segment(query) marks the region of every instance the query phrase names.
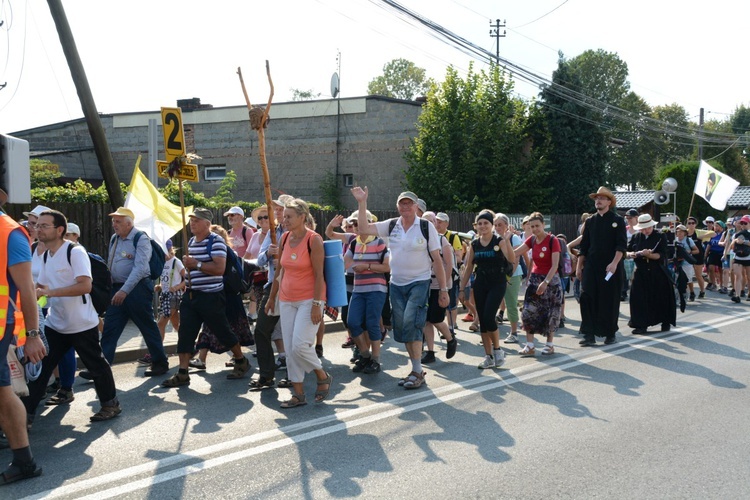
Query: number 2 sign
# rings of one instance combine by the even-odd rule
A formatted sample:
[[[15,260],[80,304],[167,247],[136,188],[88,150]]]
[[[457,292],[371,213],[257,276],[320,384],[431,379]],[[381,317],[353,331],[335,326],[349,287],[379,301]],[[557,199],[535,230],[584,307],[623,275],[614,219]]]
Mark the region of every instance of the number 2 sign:
[[[185,145],[181,112],[181,108],[168,108],[162,107],[161,112],[163,131],[164,144],[167,162],[171,162],[176,157],[185,156]]]

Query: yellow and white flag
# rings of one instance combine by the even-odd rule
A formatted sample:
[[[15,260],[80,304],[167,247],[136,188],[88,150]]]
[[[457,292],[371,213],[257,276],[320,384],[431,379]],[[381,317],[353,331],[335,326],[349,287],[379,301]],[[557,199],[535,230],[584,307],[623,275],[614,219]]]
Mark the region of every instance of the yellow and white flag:
[[[166,241],[182,229],[183,225],[180,207],[169,202],[156,188],[139,169],[140,157],[139,157],[134,170],[128,193],[125,200],[125,207],[133,211],[135,216],[134,225],[137,229],[145,232],[150,238],[159,243],[166,252]],[[192,213],[193,207],[185,207],[186,215]]]
[[[706,161],[701,160],[699,169],[695,184],[694,193],[706,200],[715,210],[724,210],[729,199],[739,185],[739,182],[722,172],[712,167]]]

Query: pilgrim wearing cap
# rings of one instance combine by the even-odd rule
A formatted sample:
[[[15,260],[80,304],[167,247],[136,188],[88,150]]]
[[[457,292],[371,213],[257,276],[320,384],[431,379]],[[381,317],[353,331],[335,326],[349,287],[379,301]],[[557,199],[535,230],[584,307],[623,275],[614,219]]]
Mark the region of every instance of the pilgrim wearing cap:
[[[628,257],[633,258],[636,265],[630,299],[631,320],[629,324],[634,329],[633,334],[645,334],[650,326],[661,325],[661,331],[670,331],[670,325],[676,325],[676,304],[673,286],[665,265],[666,261],[667,244],[665,236],[661,233],[655,230],[656,223],[649,214],[642,214],[638,219],[636,229],[640,232],[634,236],[628,246]]]
[[[619,308],[622,286],[621,260],[627,247],[627,239],[624,219],[615,212],[616,197],[605,187],[600,187],[598,191],[588,196],[594,200],[597,213],[587,219],[584,224],[577,267],[577,275],[582,283],[582,290],[580,304],[582,318],[580,331],[584,337],[580,345],[596,345],[595,337],[605,337],[605,343],[610,344],[616,342],[615,336],[618,329]]]

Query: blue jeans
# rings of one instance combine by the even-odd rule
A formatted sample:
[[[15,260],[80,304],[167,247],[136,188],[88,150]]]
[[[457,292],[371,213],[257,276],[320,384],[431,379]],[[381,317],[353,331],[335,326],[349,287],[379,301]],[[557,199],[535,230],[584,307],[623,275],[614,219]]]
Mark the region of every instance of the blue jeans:
[[[348,319],[348,325],[352,338],[357,337],[367,330],[370,341],[381,341],[380,320],[387,293],[383,292],[373,291],[370,292],[357,292],[353,293],[349,304]]]
[[[119,339],[128,321],[132,320],[141,332],[146,344],[153,364],[168,363],[160,333],[154,318],[153,307],[153,282],[147,278],[140,281],[128,295],[120,306],[109,305],[104,317],[104,324],[101,343],[103,353],[107,361],[112,364]],[[114,284],[112,290],[112,297],[121,288],[122,284]]]
[[[395,341],[403,343],[421,341],[423,337],[423,330],[426,320],[430,287],[430,280],[423,280],[400,286],[390,283],[390,290],[392,313],[392,323]]]

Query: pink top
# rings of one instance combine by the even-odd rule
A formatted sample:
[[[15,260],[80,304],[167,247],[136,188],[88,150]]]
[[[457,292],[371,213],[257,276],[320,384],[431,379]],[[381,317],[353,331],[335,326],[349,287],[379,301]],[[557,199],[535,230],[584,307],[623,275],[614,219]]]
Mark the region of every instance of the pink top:
[[[244,225],[238,229],[231,228],[229,232],[229,240],[228,242],[240,258],[244,258],[248,244],[255,230]]]
[[[532,274],[538,274],[547,275],[552,267],[552,253],[561,253],[561,248],[559,240],[554,236],[547,234],[541,243],[536,243],[536,236],[532,236],[526,239],[524,243],[527,247],[532,249],[532,255],[533,261]]]
[[[302,241],[294,248],[289,244],[289,233],[285,233],[282,241],[283,247],[280,262],[284,270],[279,297],[282,302],[294,302],[314,299],[315,278],[311,256],[310,238],[319,237],[314,231],[307,229],[306,234]]]
[[[263,234],[260,230],[255,232],[249,242],[245,251],[244,258],[249,259],[257,259],[263,241],[268,232],[264,233]]]

